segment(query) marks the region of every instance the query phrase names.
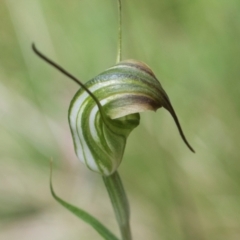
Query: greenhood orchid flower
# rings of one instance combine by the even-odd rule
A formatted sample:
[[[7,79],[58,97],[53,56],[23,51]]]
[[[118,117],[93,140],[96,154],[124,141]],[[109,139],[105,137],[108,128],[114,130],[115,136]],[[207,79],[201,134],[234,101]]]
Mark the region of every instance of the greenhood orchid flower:
[[[86,83],[85,86],[95,97],[95,99],[86,92],[84,88],[80,88],[74,97],[70,105],[69,112],[69,122],[75,147],[75,151],[79,159],[90,169],[103,175],[109,175],[116,171],[121,162],[126,144],[127,138],[133,129],[139,125],[140,117],[139,113],[148,110],[152,110],[156,111],[159,108],[163,107],[169,111],[173,117],[183,139],[192,152],[194,151],[185,138],[177,117],[169,99],[166,93],[152,71],[146,64],[133,60],[127,60],[118,63],[97,76]]]

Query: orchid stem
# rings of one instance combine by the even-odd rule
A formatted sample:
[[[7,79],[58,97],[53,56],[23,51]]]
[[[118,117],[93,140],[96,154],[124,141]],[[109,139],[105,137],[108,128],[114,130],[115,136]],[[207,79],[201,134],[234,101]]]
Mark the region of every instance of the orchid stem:
[[[126,194],[124,190],[122,182],[119,175],[117,171],[112,174],[112,175],[106,177],[102,177],[104,182],[110,198],[120,230],[122,238],[122,240],[132,240],[130,226],[129,220],[130,218],[130,213],[129,206]]]
[[[116,63],[120,62],[122,59],[122,7],[121,0],[118,0],[118,41],[117,54],[117,58]]]

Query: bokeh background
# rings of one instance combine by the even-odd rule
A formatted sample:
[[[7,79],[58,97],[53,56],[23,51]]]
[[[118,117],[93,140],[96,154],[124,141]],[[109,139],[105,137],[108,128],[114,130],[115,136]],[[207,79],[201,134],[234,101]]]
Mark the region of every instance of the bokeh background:
[[[177,113],[188,140],[196,150],[196,154],[192,154],[182,142],[172,118],[167,111],[160,109],[157,113],[149,112],[141,114],[141,124],[130,136],[122,164],[119,170],[127,192],[131,206],[131,222],[134,239],[143,240],[240,240],[240,13],[240,1],[236,0],[147,0],[123,0],[123,59],[132,58],[146,62],[155,72],[168,94]],[[75,156],[67,119],[68,106],[78,86],[42,61],[33,54],[30,46],[33,41],[40,50],[85,82],[115,63],[117,40],[117,5],[115,0],[70,0],[66,1],[48,0],[1,0],[0,5],[0,239],[5,240],[62,240],[66,239],[77,240],[102,239],[99,235],[89,226],[72,215],[54,201],[49,192],[49,159],[54,159],[54,184],[56,192],[64,199],[90,212],[104,223],[118,235],[118,229],[111,206],[100,176],[89,171]]]

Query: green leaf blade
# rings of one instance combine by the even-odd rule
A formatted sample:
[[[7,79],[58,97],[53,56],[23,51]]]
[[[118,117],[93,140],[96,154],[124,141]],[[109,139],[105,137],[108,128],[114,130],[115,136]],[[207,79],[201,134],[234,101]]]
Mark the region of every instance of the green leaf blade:
[[[59,197],[58,197],[54,191],[52,183],[52,170],[51,168],[50,185],[51,193],[54,199],[64,207],[75,215],[82,220],[90,225],[106,240],[120,240],[112,233],[100,222],[94,217],[85,211],[75,206],[68,203]]]

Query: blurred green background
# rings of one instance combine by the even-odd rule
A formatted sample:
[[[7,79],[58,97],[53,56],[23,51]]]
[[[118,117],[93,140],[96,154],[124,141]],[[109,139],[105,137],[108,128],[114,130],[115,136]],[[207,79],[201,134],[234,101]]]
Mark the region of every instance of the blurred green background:
[[[141,124],[130,136],[122,164],[119,170],[127,192],[131,206],[131,222],[134,239],[143,240],[240,240],[240,58],[240,0],[234,0],[147,0],[123,0],[123,57],[137,59],[147,63],[152,68],[167,92],[178,115],[187,138],[196,151],[193,155],[183,143],[169,113],[161,108],[157,113],[149,112],[141,114]],[[118,230],[110,203],[100,176],[89,171],[75,156],[67,118],[68,106],[78,86],[36,57],[29,46],[34,41],[39,49],[85,82],[115,63],[117,40],[117,5],[115,0],[70,0],[66,1],[48,0],[1,0],[0,5],[0,239],[5,240],[43,240],[85,240],[101,238],[92,228],[79,220],[60,206],[52,199],[49,189],[49,159],[54,158],[54,184],[56,192],[66,200],[89,211],[117,234]]]

